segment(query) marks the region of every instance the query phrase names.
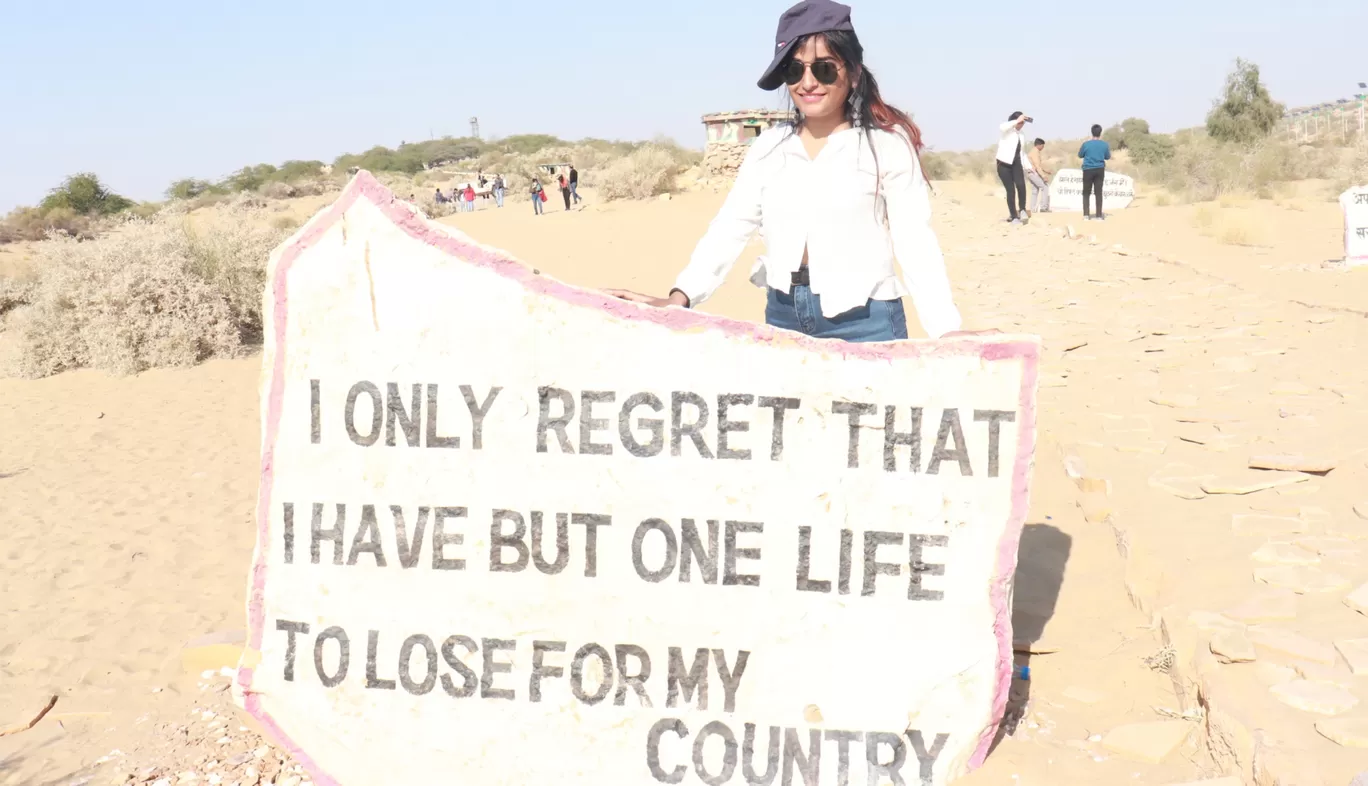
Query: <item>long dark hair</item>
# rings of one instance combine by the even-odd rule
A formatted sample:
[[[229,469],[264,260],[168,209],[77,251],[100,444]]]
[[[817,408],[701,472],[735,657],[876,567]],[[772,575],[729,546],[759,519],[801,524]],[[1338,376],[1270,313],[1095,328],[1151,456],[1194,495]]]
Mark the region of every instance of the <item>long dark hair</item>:
[[[796,53],[810,38],[821,37],[832,54],[842,62],[853,85],[845,106],[846,120],[863,130],[873,150],[872,133],[875,129],[894,133],[903,132],[920,166],[920,156],[924,146],[921,130],[907,113],[887,103],[882,97],[875,77],[865,65],[863,47],[854,31],[839,30],[813,34],[800,39],[792,51]],[[795,132],[803,126],[804,119],[799,111],[793,127]]]

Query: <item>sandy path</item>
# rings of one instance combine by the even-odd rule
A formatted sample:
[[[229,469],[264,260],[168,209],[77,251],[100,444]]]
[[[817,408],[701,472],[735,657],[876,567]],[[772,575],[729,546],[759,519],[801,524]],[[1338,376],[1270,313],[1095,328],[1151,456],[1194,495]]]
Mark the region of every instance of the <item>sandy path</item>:
[[[1237,277],[1242,289],[1219,285],[1202,272],[1059,237],[1067,216],[1050,216],[1014,233],[996,223],[998,204],[978,185],[949,184],[940,199],[939,227],[968,323],[1039,333],[1047,346],[1037,473],[1018,593],[1018,626],[1057,654],[1034,656],[1025,715],[972,783],[1175,783],[1198,775],[1194,743],[1162,765],[1140,763],[1112,754],[1088,739],[1122,724],[1164,720],[1152,707],[1183,708],[1172,680],[1142,663],[1162,647],[1161,634],[1128,598],[1128,588],[1152,611],[1175,606],[1170,625],[1185,624],[1185,604],[1219,604],[1253,590],[1247,545],[1229,537],[1229,505],[1154,497],[1145,481],[1156,465],[1180,458],[1225,471],[1247,457],[1240,451],[1218,455],[1176,438],[1170,413],[1148,402],[1155,390],[1190,390],[1212,406],[1228,401],[1271,438],[1306,434],[1316,448],[1348,450],[1363,426],[1348,406],[1316,393],[1291,402],[1307,411],[1285,419],[1267,399],[1274,380],[1333,383],[1354,396],[1365,378],[1335,350],[1365,338],[1361,319],[1314,324],[1317,312],[1288,304],[1276,277]],[[10,522],[0,573],[5,618],[0,630],[0,725],[51,687],[62,698],[54,715],[29,732],[0,740],[0,784],[59,783],[112,750],[144,747],[158,721],[180,718],[202,698],[178,662],[181,648],[197,636],[241,628],[257,469],[256,360],[245,359],[118,380],[85,371],[40,381],[1,380],[0,521]],[[536,262],[546,273],[577,284],[664,292],[721,201],[722,194],[700,192],[665,201],[602,206],[535,217],[526,201],[445,219],[482,241]],[[1063,471],[1063,457],[1085,453],[1089,477],[1112,480],[1113,526],[1085,520],[1078,486]],[[758,319],[763,299],[744,279],[759,245],[751,245],[707,311]],[[1272,497],[1285,504],[1339,506],[1365,477],[1356,469],[1313,480],[1320,490],[1299,498]],[[1138,212],[1104,226],[1106,243],[1145,232]],[[1339,297],[1345,280],[1321,276],[1323,297]],[[1160,522],[1139,516],[1159,504],[1175,505]],[[1115,533],[1128,532],[1131,560],[1121,560]],[[1166,441],[1164,454],[1133,453],[1152,441]],[[1148,431],[1128,429],[1132,417],[1148,417]],[[1231,365],[1254,356],[1253,372]],[[1311,722],[1287,708],[1301,731]],[[1191,531],[1199,508],[1203,531]],[[1361,583],[1363,568],[1345,568]]]

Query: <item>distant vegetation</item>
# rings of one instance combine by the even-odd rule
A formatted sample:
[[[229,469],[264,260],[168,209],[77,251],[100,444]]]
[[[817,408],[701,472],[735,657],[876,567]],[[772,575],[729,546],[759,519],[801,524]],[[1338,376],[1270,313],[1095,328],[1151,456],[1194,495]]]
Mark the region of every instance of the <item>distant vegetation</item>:
[[[330,166],[319,160],[290,160],[277,165],[266,163],[246,166],[219,179],[184,178],[171,183],[165,191],[166,200],[195,208],[226,201],[250,202],[250,195],[276,199],[328,193],[341,187],[355,168],[395,176],[387,178],[397,188],[411,188],[447,180],[442,167],[504,174],[511,194],[525,187],[533,177],[546,176],[538,168],[540,164],[572,162],[580,169],[583,185],[602,189],[602,198],[644,198],[671,190],[676,172],[698,163],[702,155],[662,136],[648,142],[626,142],[592,139],[570,142],[545,134],[526,134],[490,140],[452,137],[400,144],[396,149],[378,146],[362,152],[339,155]],[[69,177],[35,207],[20,207],[0,221],[0,244],[22,240],[42,240],[51,233],[83,239],[94,237],[100,227],[129,216],[148,217],[163,207],[157,203],[136,203],[107,189],[95,174],[81,173]]]
[[[1284,107],[1273,99],[1261,80],[1258,65],[1238,59],[1206,119],[1205,126],[1169,134],[1154,133],[1145,119],[1132,116],[1104,130],[1104,137],[1118,154],[1108,168],[1137,178],[1141,187],[1164,189],[1164,200],[1207,201],[1236,193],[1269,198],[1281,183],[1307,179],[1329,179],[1336,196],[1348,182],[1368,176],[1368,153],[1363,140],[1351,140],[1349,145],[1324,139],[1311,144],[1299,144],[1278,134]],[[994,149],[964,153],[940,154],[938,166],[944,165],[952,175],[994,180]],[[1079,167],[1077,152],[1083,139],[1047,140],[1046,165],[1053,170]]]
[[[58,232],[76,237],[89,237],[93,222],[130,211],[147,214],[148,210],[131,200],[111,191],[92,173],[79,173],[70,176],[47,194],[37,207],[20,207],[11,212],[0,224],[0,243],[22,240],[41,240],[50,232]]]

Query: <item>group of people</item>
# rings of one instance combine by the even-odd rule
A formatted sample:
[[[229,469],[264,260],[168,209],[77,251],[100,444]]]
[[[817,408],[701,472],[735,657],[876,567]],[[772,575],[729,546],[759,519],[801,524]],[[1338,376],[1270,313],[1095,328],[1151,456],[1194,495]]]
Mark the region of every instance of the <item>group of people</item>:
[[[566,212],[572,209],[572,204],[579,204],[582,200],[578,192],[579,173],[573,165],[569,168],[568,177],[566,173],[561,173],[557,178],[557,185],[563,198]],[[544,215],[544,202],[548,199],[545,190],[539,178],[534,178],[530,187],[530,193],[535,215]]]
[[[1013,224],[1027,224],[1033,212],[1050,212],[1049,181],[1053,174],[1044,165],[1041,155],[1046,143],[1039,137],[1029,147],[1022,129],[1034,119],[1017,110],[1000,127],[1000,137],[996,155],[998,175],[1006,191],[1006,198],[1010,216],[1007,220]],[[1095,123],[1090,129],[1091,138],[1082,144],[1077,156],[1082,160],[1084,220],[1105,220],[1103,209],[1103,186],[1105,181],[1106,163],[1111,157],[1110,145],[1102,138],[1103,128]],[[1032,189],[1029,209],[1026,200],[1026,185],[1029,181]],[[1090,199],[1095,205],[1095,215],[1090,212]]]
[[[458,212],[473,212],[475,208],[475,200],[478,195],[474,185],[468,182],[462,188],[452,187],[450,196],[443,193],[441,187],[437,188],[433,200],[438,204],[456,203]],[[504,199],[505,185],[502,175],[495,175],[492,184],[481,172],[478,176],[478,183],[481,190],[489,186],[489,196],[493,196],[497,207],[502,208]]]

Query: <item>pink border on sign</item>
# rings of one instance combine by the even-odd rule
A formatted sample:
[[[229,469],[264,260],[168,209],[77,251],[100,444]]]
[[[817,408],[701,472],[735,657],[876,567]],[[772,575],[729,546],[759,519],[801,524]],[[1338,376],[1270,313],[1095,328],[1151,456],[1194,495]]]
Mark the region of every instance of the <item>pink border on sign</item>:
[[[907,341],[870,344],[811,338],[801,334],[684,309],[647,307],[543,277],[518,261],[437,230],[366,171],[359,172],[327,212],[314,218],[278,259],[269,287],[273,302],[272,323],[275,351],[267,402],[257,517],[258,533],[257,555],[250,574],[248,650],[259,651],[264,633],[264,589],[267,577],[268,522],[273,482],[274,449],[281,415],[284,389],[289,270],[295,261],[337,223],[358,199],[365,198],[409,236],[461,260],[519,282],[531,292],[582,307],[596,309],[628,321],[652,323],[680,331],[709,330],[757,342],[868,360],[975,355],[986,362],[1021,361],[1023,368],[1019,404],[1020,440],[1013,470],[1011,516],[998,547],[997,565],[990,592],[998,650],[997,679],[991,725],[984,730],[969,764],[975,770],[986,758],[1007,705],[1014,665],[1009,588],[1014,576],[1020,537],[1028,511],[1030,478],[1035,437],[1035,400],[1039,347],[1031,341],[964,338],[934,341]],[[324,771],[285,732],[262,706],[258,695],[251,690],[255,669],[243,666],[237,674],[246,710],[302,765],[319,786],[338,786],[338,781]]]

